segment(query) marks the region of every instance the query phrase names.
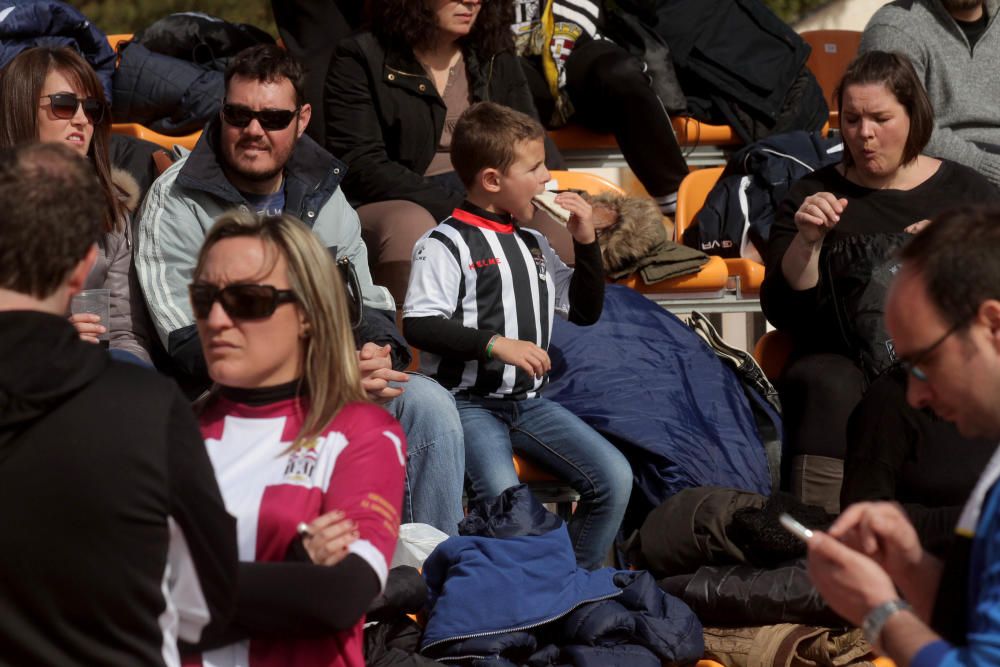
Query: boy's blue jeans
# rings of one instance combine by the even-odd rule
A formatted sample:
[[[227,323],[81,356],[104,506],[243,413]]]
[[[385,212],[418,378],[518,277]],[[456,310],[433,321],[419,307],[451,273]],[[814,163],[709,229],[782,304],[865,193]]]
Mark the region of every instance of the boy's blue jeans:
[[[465,437],[466,473],[471,485],[470,498],[476,500],[497,496],[504,490],[519,483],[512,461],[512,451],[517,451],[566,482],[580,494],[580,501],[567,527],[579,566],[591,570],[600,567],[614,540],[629,500],[633,477],[629,463],[620,451],[580,419],[557,403],[544,398],[509,400],[460,395],[455,398]]]

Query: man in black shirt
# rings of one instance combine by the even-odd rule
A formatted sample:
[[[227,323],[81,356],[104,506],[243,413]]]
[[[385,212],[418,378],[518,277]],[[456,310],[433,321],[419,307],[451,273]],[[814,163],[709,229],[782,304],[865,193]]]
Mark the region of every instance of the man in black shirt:
[[[102,347],[82,341],[66,317],[71,297],[80,290],[95,259],[104,197],[90,164],[61,145],[37,144],[0,152],[0,527],[0,663],[18,665],[180,665],[177,641],[208,641],[227,621],[234,598],[237,561],[234,520],[227,514],[198,429],[186,400],[171,382],[137,366],[112,361]]]

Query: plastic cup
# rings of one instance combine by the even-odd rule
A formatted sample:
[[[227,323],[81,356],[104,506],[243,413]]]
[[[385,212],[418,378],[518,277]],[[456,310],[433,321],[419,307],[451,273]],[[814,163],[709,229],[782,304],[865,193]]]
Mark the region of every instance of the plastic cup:
[[[103,346],[107,347],[110,339],[110,289],[101,288],[84,290],[75,295],[71,302],[71,313],[76,314],[87,313],[97,315],[100,319],[99,324],[105,327],[106,331],[97,337]]]

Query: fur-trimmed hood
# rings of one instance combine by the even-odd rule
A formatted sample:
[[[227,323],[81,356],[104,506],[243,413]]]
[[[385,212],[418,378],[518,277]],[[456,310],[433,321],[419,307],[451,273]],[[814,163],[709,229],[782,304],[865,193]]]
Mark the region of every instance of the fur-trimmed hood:
[[[656,203],[650,198],[624,196],[612,193],[601,193],[587,197],[595,208],[603,207],[611,210],[617,218],[616,222],[610,226],[599,230],[598,238],[606,272],[612,273],[634,265],[641,259],[648,256],[659,246],[668,240],[664,226],[664,219]]]
[[[137,209],[140,202],[140,187],[136,179],[129,173],[117,167],[112,167],[111,174],[111,178],[112,184],[117,188],[119,200],[123,202],[129,214],[134,214]]]

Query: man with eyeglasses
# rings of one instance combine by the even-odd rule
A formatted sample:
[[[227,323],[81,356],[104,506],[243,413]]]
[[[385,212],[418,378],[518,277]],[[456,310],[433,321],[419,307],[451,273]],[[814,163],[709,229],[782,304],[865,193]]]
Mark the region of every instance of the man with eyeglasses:
[[[267,215],[292,214],[307,224],[339,260],[350,260],[363,307],[361,325],[355,329],[363,384],[370,398],[384,405],[401,423],[408,439],[407,484],[403,507],[403,522],[424,522],[453,535],[462,516],[461,496],[464,479],[464,450],[461,425],[451,395],[430,379],[401,372],[410,362],[409,350],[395,326],[395,304],[388,291],[372,282],[358,217],[338,186],[348,168],[303,133],[311,119],[311,106],[303,100],[303,71],[297,60],[276,45],[259,45],[243,51],[232,60],[225,73],[225,95],[220,115],[208,123],[195,149],[166,170],[149,190],[137,226],[135,266],[158,335],[171,360],[171,371],[193,396],[210,384],[187,292],[201,243],[218,215],[234,207]]]
[[[900,666],[1000,665],[1000,458],[999,448],[985,467],[958,520],[956,545],[943,561],[925,552],[899,505],[888,503],[858,503],[848,508],[825,534],[818,531],[808,540],[810,577],[829,605],[845,619],[862,627],[869,641]],[[1000,437],[1000,208],[966,209],[942,215],[902,250],[902,266],[888,296],[885,318],[903,368],[908,372],[907,399],[915,407],[930,408],[941,417],[954,422],[963,436]]]

